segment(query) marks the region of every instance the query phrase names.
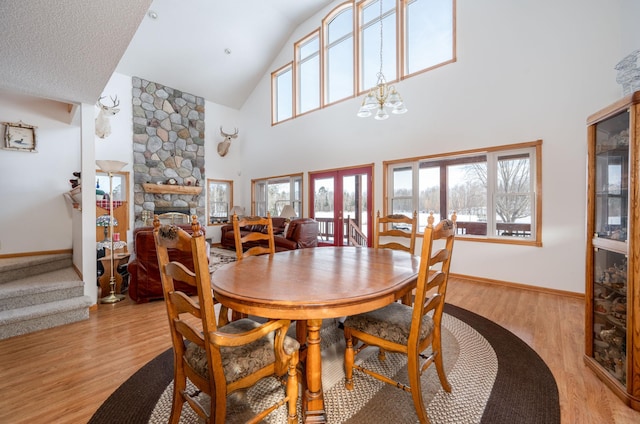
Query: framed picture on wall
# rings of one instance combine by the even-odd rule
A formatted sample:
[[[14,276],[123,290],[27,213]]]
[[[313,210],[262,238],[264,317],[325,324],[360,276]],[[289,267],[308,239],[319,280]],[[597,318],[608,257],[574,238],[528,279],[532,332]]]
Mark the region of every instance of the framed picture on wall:
[[[3,124],[5,128],[5,138],[4,149],[15,150],[19,150],[32,152],[36,152],[36,138],[35,129],[36,127],[22,123],[12,123],[4,122]]]

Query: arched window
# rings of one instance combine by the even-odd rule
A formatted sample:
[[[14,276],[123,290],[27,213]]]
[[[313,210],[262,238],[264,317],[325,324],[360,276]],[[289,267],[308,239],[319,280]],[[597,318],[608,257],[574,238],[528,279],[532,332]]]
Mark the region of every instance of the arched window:
[[[353,7],[350,3],[339,7],[327,16],[323,24],[324,31],[325,59],[324,73],[325,77],[325,86],[324,101],[325,105],[353,96],[354,92],[354,58]]]

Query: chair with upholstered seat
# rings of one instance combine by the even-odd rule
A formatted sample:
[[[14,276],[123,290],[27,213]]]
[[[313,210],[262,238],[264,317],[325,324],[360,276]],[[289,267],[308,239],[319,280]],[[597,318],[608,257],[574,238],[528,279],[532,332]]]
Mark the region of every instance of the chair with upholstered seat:
[[[406,251],[413,255],[415,251],[415,245],[417,226],[417,214],[415,210],[412,217],[400,214],[392,214],[381,217],[379,210],[376,216],[376,220],[374,229],[373,248],[385,248]],[[410,225],[410,229],[406,228]]]
[[[231,393],[249,388],[265,377],[287,378],[285,397],[261,412],[248,422],[258,422],[279,407],[286,404],[289,424],[297,423],[298,378],[297,373],[299,342],[285,335],[290,326],[290,320],[271,320],[263,324],[247,319],[241,319],[219,327],[215,320],[214,301],[205,246],[205,237],[195,216],[192,220],[193,236],[175,225],[161,225],[158,219],[154,219],[154,237],[169,322],[174,354],[174,387],[170,423],[175,424],[179,422],[183,405],[186,401],[206,423],[221,424],[226,421],[226,398]],[[193,271],[178,261],[169,262],[169,248],[192,253],[194,267]],[[197,288],[197,301],[174,288],[174,281],[184,282]],[[197,389],[192,393],[188,393],[187,378]],[[207,394],[209,398],[198,396],[199,392]]]
[[[234,232],[236,254],[238,261],[246,257],[267,254],[275,254],[275,244],[273,230],[273,226],[270,213],[268,213],[266,218],[258,216],[247,216],[239,219],[235,213],[232,217],[232,221]],[[240,230],[243,227],[251,227],[255,229],[259,229],[259,231],[255,230],[247,233],[243,236]],[[252,247],[246,248],[245,246],[248,242]]]
[[[450,392],[451,388],[444,370],[441,345],[441,324],[455,233],[455,220],[443,219],[434,229],[433,224],[434,218],[430,215],[428,227],[425,229],[415,299],[412,306],[394,302],[378,310],[348,317],[344,322],[344,333],[346,341],[346,348],[344,357],[346,377],[345,387],[353,391],[353,369],[358,370],[411,393],[417,415],[421,423],[429,423],[422,397],[421,375],[431,364],[435,364],[440,383],[445,391]],[[380,348],[379,359],[384,360],[385,352],[395,352],[407,355],[408,386],[355,363],[355,356],[368,346],[376,346]],[[441,240],[443,246],[434,252],[434,240]],[[422,352],[426,350],[431,345],[431,355],[425,356]]]

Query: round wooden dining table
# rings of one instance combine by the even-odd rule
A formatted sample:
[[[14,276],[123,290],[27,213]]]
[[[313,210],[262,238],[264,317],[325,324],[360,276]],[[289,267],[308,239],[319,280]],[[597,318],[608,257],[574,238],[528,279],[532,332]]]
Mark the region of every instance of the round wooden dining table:
[[[295,320],[307,324],[303,334],[298,326],[298,338],[307,343],[305,360],[307,389],[303,394],[303,408],[304,422],[326,422],[323,394],[320,343],[320,330],[323,319],[346,316],[378,309],[403,297],[415,287],[420,258],[401,251],[358,247],[318,247],[280,252],[272,255],[252,256],[223,266],[213,274],[212,285],[216,300],[235,311],[266,318]]]

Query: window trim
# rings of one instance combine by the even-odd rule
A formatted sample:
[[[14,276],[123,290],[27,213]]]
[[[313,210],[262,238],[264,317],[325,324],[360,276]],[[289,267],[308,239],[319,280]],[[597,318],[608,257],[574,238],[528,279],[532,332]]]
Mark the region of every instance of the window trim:
[[[323,62],[324,58],[322,52],[322,46],[323,46],[320,28],[317,28],[306,36],[294,43],[294,64],[293,69],[294,81],[293,102],[295,107],[293,110],[293,117],[300,116],[323,108],[322,89],[324,79],[323,76]],[[318,104],[317,106],[303,112],[301,111],[300,96],[296,93],[301,93],[302,91],[300,78],[301,74],[300,64],[310,60],[310,56],[302,59],[300,57],[300,49],[313,40],[315,38],[317,38],[318,50],[315,55],[318,59],[318,76],[319,80],[317,90],[318,88]]]
[[[416,164],[421,161],[456,157],[469,156],[476,154],[491,153],[534,148],[535,162],[533,172],[534,181],[532,187],[534,194],[535,223],[532,223],[532,237],[528,239],[499,237],[501,236],[456,235],[457,239],[466,241],[505,244],[521,245],[542,247],[542,143],[542,139],[520,143],[467,150],[400,159],[388,161],[383,161],[383,214],[390,214],[392,197],[390,181],[390,174],[394,168],[402,165],[406,166]],[[417,186],[417,176],[414,172],[414,191]],[[418,236],[423,237],[419,232]]]
[[[209,194],[210,192],[210,185],[215,184],[225,184],[228,186],[227,207],[227,223],[229,220],[229,213],[232,207],[234,206],[233,201],[233,180],[213,179],[207,179],[207,198],[207,206],[206,210],[207,216],[207,225],[219,225],[223,222],[211,222],[211,199]]]
[[[321,103],[323,108],[327,106],[335,104],[348,99],[354,98],[357,90],[355,74],[358,63],[356,56],[356,37],[354,33],[356,22],[355,9],[352,1],[348,1],[339,5],[329,12],[321,21],[321,46],[322,56],[321,79],[321,95],[322,93]],[[330,48],[338,45],[341,41],[349,38],[345,36],[330,45],[328,41],[329,32],[328,25],[342,13],[351,9],[352,15],[352,30],[351,34],[352,48],[352,88],[351,95],[332,101],[328,100],[328,87],[327,80],[329,77],[327,66],[329,66],[328,53]]]
[[[271,97],[272,101],[271,112],[271,116],[272,126],[296,118],[295,109],[296,98],[297,96],[295,89],[295,75],[293,62],[289,62],[271,73]],[[277,120],[278,105],[277,82],[280,75],[284,74],[287,70],[291,70],[292,80],[291,112],[291,116],[285,119]]]
[[[291,193],[295,193],[294,188],[296,178],[300,180],[300,199],[290,199],[290,204],[295,208],[295,204],[299,204],[300,210],[299,218],[304,216],[304,173],[289,174],[277,176],[272,176],[264,178],[251,179],[251,214],[255,216],[258,204],[256,189],[257,184],[264,182],[269,185],[269,181],[273,181],[285,179],[289,179],[291,189]],[[265,200],[268,204],[268,199]]]
[[[402,7],[399,13],[399,21],[398,26],[400,33],[397,37],[400,37],[399,52],[399,73],[401,81],[436,69],[453,63],[457,62],[457,0],[451,0],[453,13],[452,20],[452,46],[451,59],[434,65],[430,67],[419,70],[412,73],[408,73],[406,64],[407,32],[406,28],[407,11],[407,7]]]

